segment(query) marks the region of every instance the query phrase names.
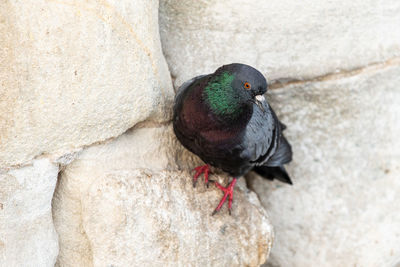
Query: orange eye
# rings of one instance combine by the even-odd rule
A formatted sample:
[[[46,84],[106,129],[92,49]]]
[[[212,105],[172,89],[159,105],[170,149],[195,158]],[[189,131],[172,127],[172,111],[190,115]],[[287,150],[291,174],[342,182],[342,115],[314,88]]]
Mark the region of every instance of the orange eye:
[[[251,87],[250,83],[246,82],[245,84],[244,82],[244,88],[246,89],[250,89]]]

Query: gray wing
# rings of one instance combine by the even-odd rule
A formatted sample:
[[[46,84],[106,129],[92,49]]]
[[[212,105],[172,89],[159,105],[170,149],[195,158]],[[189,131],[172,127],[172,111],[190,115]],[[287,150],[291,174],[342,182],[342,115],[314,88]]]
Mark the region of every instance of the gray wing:
[[[254,107],[252,117],[247,125],[243,140],[244,149],[240,156],[257,166],[265,164],[271,157],[275,153],[279,139],[280,131],[280,126],[278,121],[276,120],[272,110],[266,101],[262,101],[262,109],[255,104]]]
[[[275,152],[268,160],[264,165],[267,166],[272,167],[281,166],[284,164],[289,163],[292,159],[292,150],[290,145],[286,138],[285,138],[282,134],[278,144],[278,147]]]
[[[275,121],[276,121],[277,125],[277,135],[278,139],[277,140],[275,152],[272,155],[264,165],[267,166],[281,166],[284,164],[289,163],[292,159],[292,151],[291,146],[287,140],[284,136],[282,132],[287,127],[282,123],[281,123],[272,108],[271,107],[271,111]]]

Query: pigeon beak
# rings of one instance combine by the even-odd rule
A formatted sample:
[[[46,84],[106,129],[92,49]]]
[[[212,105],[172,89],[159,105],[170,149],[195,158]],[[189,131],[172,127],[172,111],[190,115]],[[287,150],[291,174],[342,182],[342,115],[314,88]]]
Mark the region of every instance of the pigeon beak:
[[[264,108],[263,107],[263,103],[265,100],[265,99],[264,95],[256,95],[255,97],[256,101],[255,101],[257,106],[264,112],[265,112]]]
[[[258,102],[262,102],[266,100],[265,99],[264,95],[256,95],[255,97]]]

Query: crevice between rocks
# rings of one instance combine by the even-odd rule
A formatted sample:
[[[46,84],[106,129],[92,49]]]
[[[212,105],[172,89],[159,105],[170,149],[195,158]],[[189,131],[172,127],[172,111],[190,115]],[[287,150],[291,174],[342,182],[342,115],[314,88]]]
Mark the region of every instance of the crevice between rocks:
[[[270,90],[279,89],[287,86],[294,85],[300,86],[300,85],[312,82],[318,82],[334,80],[351,77],[363,73],[369,72],[373,72],[397,65],[400,65],[400,57],[395,57],[381,62],[377,62],[371,63],[367,65],[347,70],[339,70],[333,73],[329,73],[311,78],[307,79],[300,79],[288,77],[286,78],[279,78],[271,81],[269,88]]]
[[[70,159],[69,164],[62,164],[59,160],[68,155],[74,155],[72,154],[78,155],[81,151],[90,147],[100,145],[107,144],[125,134],[141,128],[157,128],[161,127],[166,126],[171,122],[171,120],[159,122],[160,121],[147,120],[143,120],[145,121],[141,121],[130,127],[120,134],[101,140],[88,144],[82,145],[78,147],[73,147],[69,150],[64,153],[58,153],[56,152],[52,153],[42,152],[38,154],[32,158],[27,162],[12,165],[5,167],[0,167],[0,173],[5,173],[13,169],[17,169],[25,167],[32,165],[33,161],[43,158],[49,158],[51,162],[61,165],[60,169],[64,168],[75,160],[75,158]]]

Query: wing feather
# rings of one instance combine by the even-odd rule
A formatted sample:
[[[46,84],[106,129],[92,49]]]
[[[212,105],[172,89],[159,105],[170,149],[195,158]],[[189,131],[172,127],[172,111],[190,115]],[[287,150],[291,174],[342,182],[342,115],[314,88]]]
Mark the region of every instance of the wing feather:
[[[261,108],[256,105],[254,105],[253,113],[252,117],[247,125],[243,140],[243,144],[244,148],[241,154],[241,157],[256,165],[259,165],[267,161],[274,151],[274,145],[273,145],[276,141],[276,125],[271,109],[266,101],[264,101]]]

